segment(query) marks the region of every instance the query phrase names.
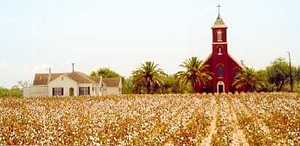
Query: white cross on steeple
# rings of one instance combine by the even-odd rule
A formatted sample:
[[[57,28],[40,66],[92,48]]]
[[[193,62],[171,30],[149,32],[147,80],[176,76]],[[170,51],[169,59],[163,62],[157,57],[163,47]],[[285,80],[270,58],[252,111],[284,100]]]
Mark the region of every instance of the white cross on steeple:
[[[220,11],[221,5],[219,5],[221,4],[217,5],[218,9],[218,17],[220,17]]]

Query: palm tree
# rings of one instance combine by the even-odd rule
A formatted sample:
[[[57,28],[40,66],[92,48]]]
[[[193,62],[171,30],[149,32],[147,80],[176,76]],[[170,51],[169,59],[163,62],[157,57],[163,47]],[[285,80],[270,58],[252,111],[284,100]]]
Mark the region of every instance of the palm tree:
[[[153,62],[148,61],[143,64],[136,70],[131,74],[133,74],[133,78],[134,88],[141,93],[141,90],[146,89],[146,93],[148,94],[153,92],[156,89],[154,88],[159,88],[163,83],[163,79],[164,79],[166,75],[163,71],[162,69],[158,68],[158,64],[156,64]]]
[[[186,85],[186,84],[191,83],[192,87],[194,90],[195,91],[200,90],[196,89],[200,86],[198,85],[204,85],[212,78],[211,75],[210,71],[208,70],[208,66],[203,64],[203,61],[200,60],[196,57],[191,57],[183,62],[180,66],[186,69],[183,71],[179,71],[176,75],[176,76],[182,83]]]
[[[261,81],[257,75],[257,74],[254,69],[246,67],[246,68],[239,73],[235,76],[235,82],[234,80],[233,85],[236,89],[241,90],[243,90],[252,92],[257,90],[261,87],[263,86],[263,82]]]
[[[120,75],[114,71],[109,68],[98,68],[100,69],[91,72],[90,76],[94,81],[99,82],[101,79],[101,77],[106,78],[111,78],[120,77]]]

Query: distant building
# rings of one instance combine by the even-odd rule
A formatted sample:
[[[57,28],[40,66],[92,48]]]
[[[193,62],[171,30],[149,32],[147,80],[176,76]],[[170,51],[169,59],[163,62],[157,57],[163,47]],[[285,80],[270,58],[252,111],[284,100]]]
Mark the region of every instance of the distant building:
[[[207,85],[203,86],[199,85],[199,91],[212,92],[235,92],[236,90],[233,86],[234,79],[237,74],[243,69],[242,65],[241,65],[230,56],[228,52],[227,33],[227,27],[224,22],[220,15],[220,10],[217,18],[213,26],[212,27],[212,53],[207,59],[207,60],[203,63],[208,66],[210,71],[212,74],[212,78]]]
[[[49,73],[43,74],[39,73],[35,75],[34,79],[33,86],[23,89],[23,97],[29,97],[52,96],[94,96],[113,95],[117,95],[121,94],[122,88],[122,82],[121,78],[102,78],[97,82],[95,81],[87,75],[83,73],[79,72],[63,73],[53,73],[52,74],[50,70]]]

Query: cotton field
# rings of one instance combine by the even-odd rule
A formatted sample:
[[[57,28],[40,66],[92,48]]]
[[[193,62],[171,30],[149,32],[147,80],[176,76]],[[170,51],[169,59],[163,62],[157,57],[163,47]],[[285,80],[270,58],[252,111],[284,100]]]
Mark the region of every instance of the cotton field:
[[[284,93],[254,93],[252,94],[222,94],[218,95],[206,94],[176,95],[125,95],[114,97],[80,97],[50,98],[0,98],[0,144],[19,145],[300,145],[300,98],[296,94]]]

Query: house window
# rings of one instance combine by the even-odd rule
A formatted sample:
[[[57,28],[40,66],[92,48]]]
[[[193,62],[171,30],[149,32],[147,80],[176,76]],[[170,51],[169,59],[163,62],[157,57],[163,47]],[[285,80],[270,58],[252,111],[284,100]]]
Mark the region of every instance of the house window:
[[[217,40],[218,42],[222,42],[222,31],[220,30],[218,31],[217,32]]]
[[[79,96],[83,96],[90,95],[90,87],[79,87]]]
[[[216,70],[217,77],[224,77],[224,65],[221,64],[217,66],[217,72]]]
[[[63,96],[64,94],[64,89],[62,88],[52,88],[52,95],[55,96]]]

